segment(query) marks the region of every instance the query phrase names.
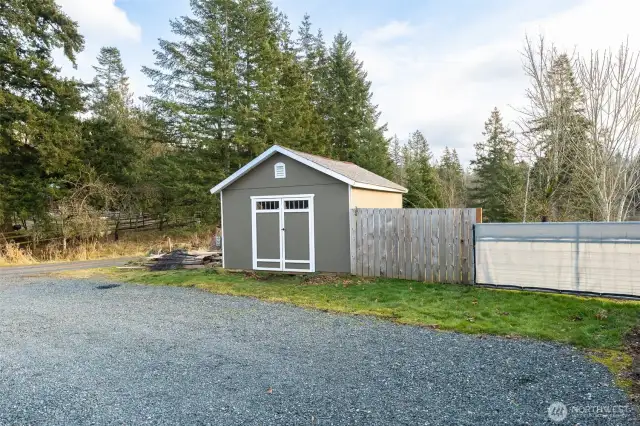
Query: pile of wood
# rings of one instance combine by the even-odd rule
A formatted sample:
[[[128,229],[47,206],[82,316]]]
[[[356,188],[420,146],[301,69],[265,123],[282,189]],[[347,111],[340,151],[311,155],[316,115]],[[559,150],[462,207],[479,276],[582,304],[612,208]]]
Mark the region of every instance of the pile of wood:
[[[182,269],[195,269],[209,267],[222,267],[222,251],[188,251],[179,249],[168,253],[149,256],[146,265],[150,270],[155,271]]]

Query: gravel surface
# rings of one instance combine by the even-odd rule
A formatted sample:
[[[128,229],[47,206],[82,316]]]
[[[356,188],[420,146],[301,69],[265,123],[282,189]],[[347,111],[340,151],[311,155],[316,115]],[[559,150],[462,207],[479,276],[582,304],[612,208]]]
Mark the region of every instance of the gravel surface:
[[[565,424],[635,424],[635,412],[627,412],[628,401],[623,392],[615,387],[606,368],[587,360],[580,352],[569,347],[533,341],[470,336],[399,325],[374,319],[330,314],[245,298],[218,296],[193,289],[129,285],[98,289],[105,283],[77,280],[4,277],[0,279],[0,424],[201,424],[224,425],[268,424],[367,425],[416,424],[477,425],[551,424],[546,411],[552,402],[561,401],[570,408]],[[594,412],[614,408],[623,415],[605,417]]]

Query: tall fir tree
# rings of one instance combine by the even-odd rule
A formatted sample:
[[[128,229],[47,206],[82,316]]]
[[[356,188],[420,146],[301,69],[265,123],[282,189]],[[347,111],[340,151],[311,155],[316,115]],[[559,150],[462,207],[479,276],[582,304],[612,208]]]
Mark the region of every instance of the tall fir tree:
[[[404,166],[406,177],[406,185],[408,192],[404,197],[404,203],[407,208],[437,208],[442,207],[442,200],[440,195],[437,171],[433,164],[433,157],[427,141],[423,134],[419,131],[415,131],[409,138],[404,155]]]
[[[483,216],[490,222],[513,222],[521,219],[511,207],[515,204],[514,199],[522,196],[523,186],[523,176],[521,167],[515,161],[515,144],[513,132],[503,125],[501,114],[495,107],[485,125],[484,135],[486,140],[475,145],[476,157],[472,162],[474,173],[474,182],[471,195],[474,204],[483,208]]]
[[[444,207],[451,208],[460,208],[465,206],[466,202],[466,193],[464,171],[462,167],[457,153],[455,149],[451,150],[446,146],[437,168],[439,179],[439,184],[441,197]]]
[[[93,81],[92,86],[90,102],[90,108],[93,115],[105,118],[128,116],[133,108],[132,94],[129,87],[129,79],[122,61],[120,50],[117,47],[101,47],[97,60],[98,65],[93,67],[96,74]]]
[[[391,138],[390,145],[390,156],[392,164],[392,173],[391,180],[398,184],[403,185],[405,184],[404,168],[404,164],[403,149],[401,142],[397,135],[395,135]]]
[[[330,155],[336,159],[353,162],[385,177],[390,177],[392,172],[392,163],[389,157],[389,141],[383,136],[387,126],[378,124],[380,114],[377,107],[372,101],[371,82],[367,80],[367,75],[362,62],[357,59],[351,43],[345,34],[340,31],[334,39],[327,58],[327,69],[324,84],[324,88],[328,101],[327,115],[330,139]]]
[[[310,15],[305,14],[301,23],[298,29],[298,35],[296,51],[298,61],[300,61],[305,71],[308,75],[310,79],[319,82],[319,74],[326,63],[326,49],[321,30],[316,34],[313,33]]]
[[[120,51],[114,47],[103,47],[97,58],[98,66],[94,67],[96,74],[92,84],[89,109],[91,116],[83,122],[84,160],[98,175],[102,180],[116,184],[124,191],[131,189],[136,177],[138,163],[143,153],[143,148],[139,135],[139,125],[136,115],[129,86],[127,74],[121,59]]]
[[[54,0],[25,1],[17,0],[2,1],[0,9],[0,90],[0,176],[0,227],[10,228],[13,215],[46,218],[47,203],[54,188],[63,188],[65,177],[79,170],[78,153],[80,149],[79,124],[76,117],[83,107],[78,82],[61,77],[52,57],[54,50],[61,50],[66,58],[75,65],[76,54],[83,49],[83,38],[78,32],[76,23],[63,13]]]
[[[326,118],[329,105],[326,89],[324,84],[327,71],[327,52],[321,29],[314,35],[310,16],[306,13],[298,30],[298,38],[296,42],[296,59],[304,75],[304,79],[307,83],[306,90],[306,99],[308,103],[311,132],[311,143],[302,143],[300,149],[319,155],[330,155],[329,135]]]
[[[308,99],[310,84],[296,58],[296,54],[285,17],[277,12],[268,0],[191,0],[192,16],[180,18],[171,22],[173,32],[181,41],[160,40],[160,47],[155,51],[156,67],[142,69],[152,81],[153,96],[145,98],[147,106],[163,124],[162,131],[168,133],[166,140],[175,142],[171,149],[182,151],[183,155],[172,157],[177,161],[189,161],[190,176],[178,192],[192,194],[190,205],[199,204],[208,211],[214,210],[205,206],[213,199],[205,192],[210,183],[222,179],[245,164],[273,143],[317,152],[319,118]]]

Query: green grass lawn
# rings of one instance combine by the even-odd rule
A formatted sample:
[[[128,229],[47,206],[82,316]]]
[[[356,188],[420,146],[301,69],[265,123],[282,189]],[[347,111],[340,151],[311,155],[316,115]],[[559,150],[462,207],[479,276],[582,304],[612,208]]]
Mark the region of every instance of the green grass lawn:
[[[263,300],[289,303],[300,306],[336,312],[373,315],[390,319],[397,322],[468,333],[482,333],[507,336],[523,336],[566,343],[589,349],[623,349],[625,334],[637,324],[640,312],[640,302],[622,301],[555,294],[500,290],[461,285],[423,283],[389,279],[366,280],[347,277],[316,276],[309,278],[270,274],[250,274],[222,272],[208,269],[165,272],[127,271],[108,272],[109,277],[123,281],[156,285],[168,285],[197,288],[219,294],[255,297]]]

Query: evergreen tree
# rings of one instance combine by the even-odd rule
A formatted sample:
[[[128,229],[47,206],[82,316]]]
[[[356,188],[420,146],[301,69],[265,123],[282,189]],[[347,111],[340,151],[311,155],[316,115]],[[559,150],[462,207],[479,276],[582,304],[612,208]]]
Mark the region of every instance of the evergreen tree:
[[[79,170],[77,159],[80,147],[76,115],[83,109],[78,82],[60,77],[59,70],[53,63],[52,52],[57,49],[61,50],[69,61],[75,64],[75,56],[83,48],[83,39],[78,33],[76,23],[63,13],[54,0],[25,1],[17,0],[5,0],[0,7],[0,103],[0,195],[0,223],[6,228],[11,226],[12,216],[36,215],[42,218],[46,217],[47,200],[53,188],[62,185],[61,181],[64,177]]]
[[[437,208],[442,207],[442,201],[440,195],[437,170],[433,165],[433,157],[427,141],[423,134],[419,131],[415,131],[410,137],[406,146],[404,156],[404,165],[406,176],[406,185],[408,192],[404,197],[404,203],[407,208]]]
[[[148,107],[160,116],[170,132],[179,135],[179,148],[194,150],[201,159],[201,167],[209,172],[209,181],[220,180],[275,143],[297,147],[307,144],[313,145],[316,131],[312,123],[317,123],[308,101],[309,84],[296,60],[285,18],[276,12],[268,0],[249,0],[241,2],[230,0],[191,0],[192,17],[181,17],[171,23],[173,33],[180,38],[180,42],[161,40],[159,49],[155,51],[157,68],[143,68],[153,83],[154,96],[146,98]]]
[[[397,135],[394,135],[391,140],[390,145],[390,156],[392,164],[392,175],[391,180],[401,185],[405,185],[404,166],[403,148],[400,141]]]
[[[371,82],[367,80],[367,75],[362,63],[357,58],[346,35],[340,32],[334,39],[327,58],[327,69],[324,84],[324,88],[328,101],[327,115],[330,140],[330,156],[336,159],[353,162],[385,177],[391,177],[392,165],[389,155],[389,142],[384,136],[386,125],[378,126],[380,113],[371,100]]]
[[[475,144],[476,152],[476,158],[471,162],[474,169],[475,181],[471,196],[475,204],[483,208],[483,216],[490,222],[510,222],[520,220],[511,207],[515,198],[522,196],[522,170],[515,160],[515,145],[513,132],[503,125],[501,114],[495,107],[485,125],[485,130],[483,134],[487,140]]]
[[[466,194],[464,172],[459,160],[458,155],[455,149],[451,150],[446,146],[438,166],[438,172],[441,197],[444,207],[452,208],[459,207],[464,207],[466,203]]]
[[[315,36],[312,32],[312,26],[309,14],[305,14],[304,18],[298,30],[298,39],[296,43],[297,63],[302,68],[303,78],[308,85],[305,87],[306,99],[309,117],[310,133],[313,137],[309,143],[302,143],[300,149],[320,155],[330,155],[329,148],[329,139],[328,128],[326,120],[329,102],[324,84],[327,71],[327,53],[321,30],[319,30]]]
[[[544,82],[546,86],[544,89],[549,99],[550,107],[542,118],[531,124],[532,132],[537,142],[536,150],[540,154],[532,168],[531,179],[533,196],[541,207],[540,213],[555,221],[565,218],[588,215],[589,198],[584,194],[583,182],[589,182],[588,178],[579,176],[578,160],[587,150],[587,121],[584,114],[584,104],[581,91],[575,79],[570,59],[565,53],[555,59]],[[587,206],[586,210],[581,213],[576,210]]]
[[[132,95],[130,92],[128,78],[121,57],[119,49],[115,47],[102,47],[97,58],[98,66],[93,67],[96,73],[92,86],[91,111],[94,115],[103,118],[111,118],[115,116],[119,118],[129,116],[133,106]]]
[[[312,31],[312,25],[310,15],[305,14],[303,20],[298,29],[297,52],[297,59],[302,63],[304,68],[311,80],[317,80],[317,74],[321,68],[325,65],[326,57],[326,50],[321,31],[315,36]]]
[[[114,47],[102,47],[97,60],[99,65],[94,67],[96,74],[91,87],[90,109],[91,115],[83,124],[84,148],[84,161],[104,180],[120,186],[123,191],[131,189],[137,172],[138,161],[143,154],[143,147],[138,136],[139,130],[139,125],[133,105],[126,72],[121,60],[120,51]]]
[[[184,156],[169,156],[175,161],[189,160],[192,176],[184,185],[200,187],[189,204],[199,204],[207,212],[215,212],[207,189],[213,182],[221,180],[245,164],[269,146],[276,143],[301,149],[316,145],[318,119],[308,100],[309,83],[296,60],[296,53],[289,38],[290,30],[284,17],[275,11],[268,0],[191,0],[192,17],[181,17],[171,23],[173,33],[180,38],[179,42],[160,40],[160,47],[155,52],[157,68],[143,68],[144,73],[152,80],[154,95],[145,99],[147,106],[163,125],[162,132],[168,135],[165,139],[172,145],[170,151],[179,150],[184,152]],[[179,193],[191,192],[184,189],[175,189]]]

